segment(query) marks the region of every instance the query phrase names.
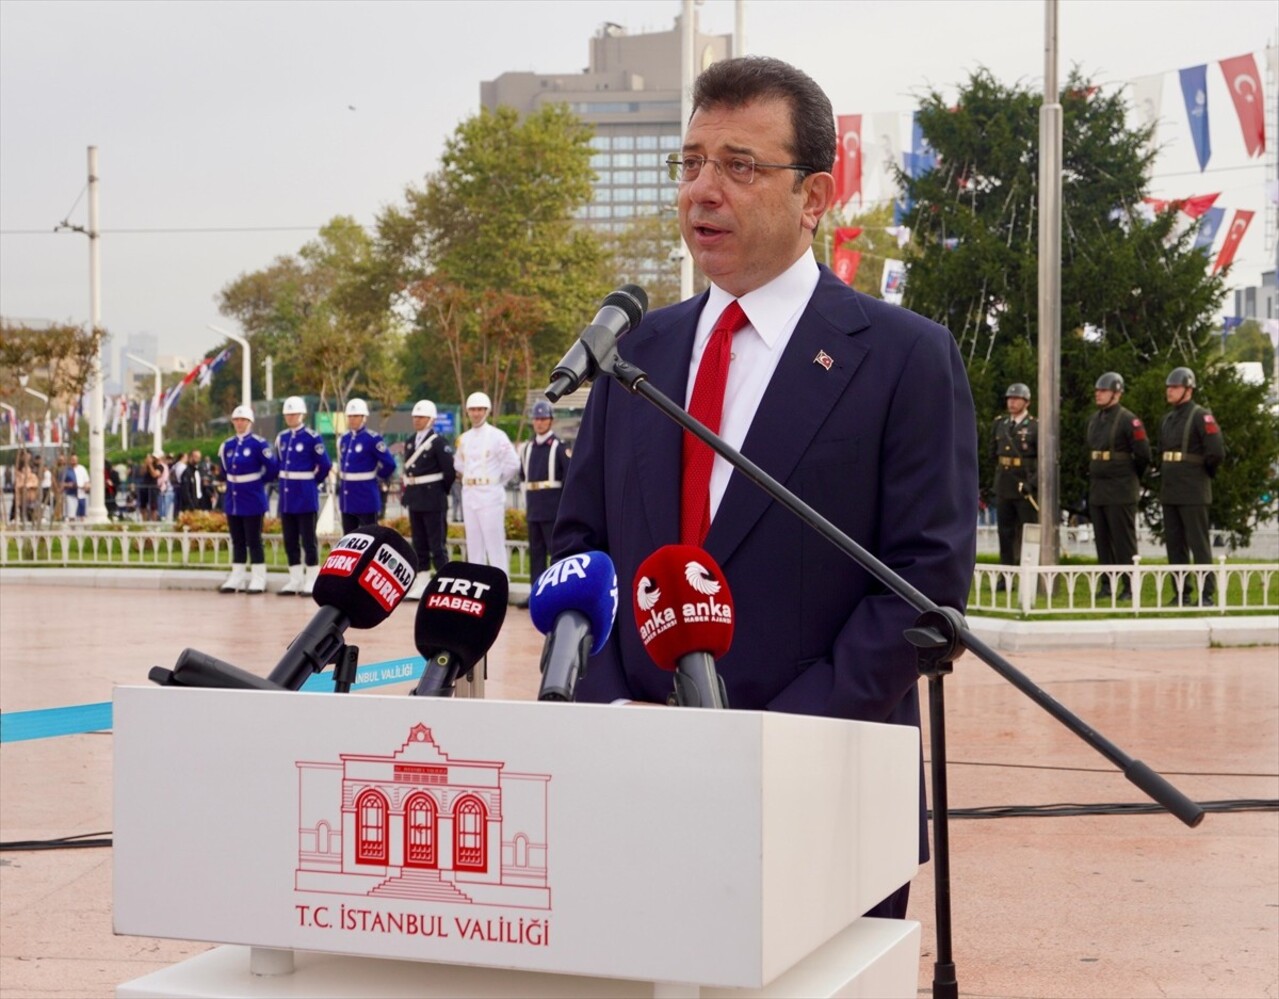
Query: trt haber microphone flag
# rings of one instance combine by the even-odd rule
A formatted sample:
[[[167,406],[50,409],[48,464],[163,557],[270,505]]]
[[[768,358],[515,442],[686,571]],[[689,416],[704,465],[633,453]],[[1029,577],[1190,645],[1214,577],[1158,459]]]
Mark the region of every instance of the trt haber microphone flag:
[[[633,612],[646,650],[660,668],[674,672],[681,656],[702,651],[717,659],[724,655],[731,645],[734,625],[734,610],[727,582],[722,570],[705,550],[691,545],[667,545],[650,555],[638,568],[633,587]]]
[[[467,670],[485,654],[495,639],[505,618],[509,596],[509,585],[506,575],[497,567],[453,560],[440,569],[424,591],[415,622],[415,645],[427,659],[442,649],[455,654]]]

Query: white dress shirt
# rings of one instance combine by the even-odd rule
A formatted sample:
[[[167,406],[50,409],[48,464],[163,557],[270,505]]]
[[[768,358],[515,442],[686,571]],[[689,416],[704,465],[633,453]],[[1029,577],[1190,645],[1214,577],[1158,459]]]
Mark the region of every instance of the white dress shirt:
[[[736,449],[740,450],[754,418],[757,407],[795,328],[818,283],[820,272],[811,249],[771,282],[737,299],[750,323],[734,336],[719,436]],[[731,295],[712,283],[707,302],[699,318],[690,364],[685,404],[687,410],[702,356],[719,317],[733,300]],[[710,513],[713,520],[733,470],[725,459],[715,455],[710,482]]]

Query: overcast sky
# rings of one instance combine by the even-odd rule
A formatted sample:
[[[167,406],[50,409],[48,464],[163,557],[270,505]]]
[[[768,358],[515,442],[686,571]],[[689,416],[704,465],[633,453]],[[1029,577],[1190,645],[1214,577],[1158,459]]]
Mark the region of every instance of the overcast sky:
[[[157,335],[160,353],[196,358],[221,341],[205,324],[228,324],[216,311],[215,294],[228,282],[297,249],[332,215],[349,214],[364,224],[435,167],[446,136],[479,106],[479,83],[507,71],[578,72],[588,64],[588,39],[608,20],[636,33],[673,27],[678,0],[347,2],[110,2],[0,0],[0,313],[12,318],[88,321],[88,241],[82,234],[49,232],[60,220],[87,224],[86,147],[99,147],[102,239],[102,319],[118,343],[135,331]],[[1221,191],[1220,206],[1257,210],[1239,257],[1232,283],[1254,284],[1275,259],[1264,252],[1263,160],[1247,160],[1216,61],[1247,52],[1261,53],[1276,31],[1274,0],[1061,0],[1060,28],[1062,73],[1076,63],[1104,84],[1164,72],[1162,156],[1153,191],[1168,197]],[[1043,70],[1043,8],[1039,0],[782,2],[746,0],[746,41],[749,52],[777,56],[804,68],[828,91],[837,114],[911,110],[917,95],[932,86],[950,92],[970,71],[985,65],[1005,82],[1040,83]],[[1176,69],[1207,62],[1214,156],[1202,176],[1193,158]],[[732,0],[708,0],[699,7],[703,31],[732,31]]]

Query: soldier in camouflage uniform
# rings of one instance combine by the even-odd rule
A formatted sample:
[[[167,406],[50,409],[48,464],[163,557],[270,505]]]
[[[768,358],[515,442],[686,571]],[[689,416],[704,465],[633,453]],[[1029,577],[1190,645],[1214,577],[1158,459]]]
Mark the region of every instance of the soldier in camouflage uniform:
[[[1087,440],[1090,453],[1089,478],[1089,509],[1099,561],[1103,565],[1131,565],[1137,553],[1136,515],[1141,478],[1150,462],[1151,450],[1145,427],[1140,419],[1121,405],[1125,382],[1118,372],[1106,372],[1095,383],[1094,399],[1098,409],[1087,425]],[[1130,576],[1121,577],[1116,600],[1131,598]],[[1098,597],[1110,596],[1110,580],[1104,577],[1098,589]]]
[[[1166,378],[1166,400],[1173,408],[1162,419],[1158,441],[1161,454],[1161,498],[1167,554],[1170,565],[1186,564],[1210,565],[1209,510],[1212,497],[1211,481],[1225,456],[1224,438],[1211,412],[1193,402],[1195,375],[1188,367],[1177,367]],[[1203,605],[1214,604],[1215,580],[1210,573],[1204,580],[1201,595]],[[1183,591],[1174,595],[1174,601],[1190,603],[1191,582],[1187,578]]]
[[[1033,500],[1037,485],[1037,461],[1038,427],[1037,420],[1028,414],[1031,392],[1025,383],[1014,383],[1008,387],[1005,397],[1008,414],[995,420],[992,428],[991,455],[995,462],[994,487],[1001,563],[1014,565],[1020,562],[1022,524],[1037,523],[1038,515]]]

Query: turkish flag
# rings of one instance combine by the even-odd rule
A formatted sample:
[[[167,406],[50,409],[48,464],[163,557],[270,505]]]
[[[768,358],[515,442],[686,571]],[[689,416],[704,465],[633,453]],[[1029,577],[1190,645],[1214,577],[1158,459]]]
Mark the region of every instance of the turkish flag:
[[[1194,219],[1198,218],[1211,208],[1220,192],[1211,194],[1195,196],[1177,200],[1174,204],[1185,214]]]
[[[861,235],[863,228],[859,226],[857,227],[837,227],[834,232],[834,244],[836,249],[840,248],[844,243],[851,242]]]
[[[836,204],[841,206],[847,203],[855,197],[860,201],[862,197],[862,157],[861,142],[862,114],[837,116],[837,130],[839,138],[836,154],[834,173],[836,184]]]
[[[1253,55],[1249,54],[1221,60],[1220,65],[1237,113],[1248,157],[1260,155],[1265,149],[1265,128],[1262,85]]]
[[[860,251],[851,250],[838,245],[833,254],[833,269],[835,274],[850,287],[853,283],[860,264],[861,255]]]
[[[1254,211],[1236,210],[1223,244],[1212,269],[1214,273],[1230,265],[1254,215]]]

